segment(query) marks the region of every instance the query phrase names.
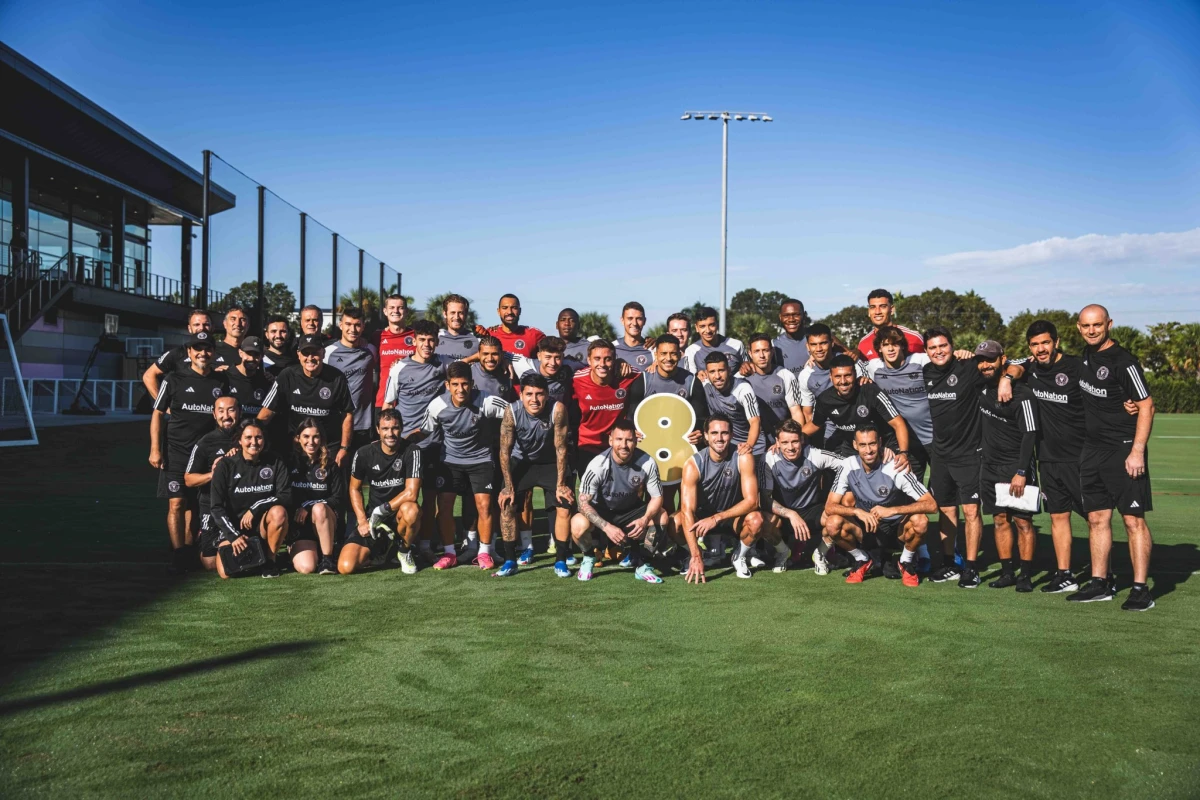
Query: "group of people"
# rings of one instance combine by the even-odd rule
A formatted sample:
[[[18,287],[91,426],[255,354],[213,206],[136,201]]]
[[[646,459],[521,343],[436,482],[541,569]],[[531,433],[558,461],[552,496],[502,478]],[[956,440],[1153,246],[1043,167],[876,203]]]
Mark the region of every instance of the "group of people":
[[[1134,581],[1122,609],[1147,610],[1155,605],[1147,583],[1152,540],[1144,515],[1152,508],[1147,449],[1155,409],[1139,362],[1109,336],[1112,323],[1106,308],[1089,304],[1077,317],[1085,352],[1064,354],[1055,325],[1042,319],[1029,326],[1021,358],[991,339],[962,351],[944,326],[918,333],[895,323],[893,295],[880,288],[867,298],[872,330],[858,343],[842,342],[824,323],[809,324],[799,299],[780,304],[780,335],[755,334],[745,343],[722,334],[715,309],[670,316],[665,334],[648,340],[643,305],[626,303],[617,340],[581,336],[578,312],[562,309],[553,336],[520,323],[520,300],[510,293],[499,300],[497,326],[472,326],[469,300],[453,293],[442,302],[442,319],[412,322],[403,296],[384,300],[384,328],[371,332],[359,308],[344,309],[327,339],[320,308],[301,309],[297,336],[285,317],[269,319],[259,338],[240,308],[225,312],[219,341],[206,311],[191,314],[186,343],[163,354],[143,376],[154,402],[149,461],[159,472],[159,495],[167,498],[173,572],[187,571],[196,561],[224,576],[247,547],[262,547],[262,576],[276,577],[284,550],[299,573],[347,574],[396,562],[404,574],[470,564],[507,578],[534,561],[532,494],[543,492],[555,576],[589,580],[607,559],[649,584],[675,574],[702,584],[708,569],[729,564],[738,577],[810,566],[820,575],[843,569],[847,584],[882,576],[914,588],[924,580],[978,588],[985,515],[992,517],[1000,569],[989,588],[1034,591],[1034,513],[1049,512],[1056,567],[1040,588],[1075,602],[1107,601],[1118,591],[1110,566],[1113,509],[1121,513],[1128,536]],[[1076,579],[1071,560],[1071,513],[1087,519],[1091,556],[1088,580]],[[668,415],[647,426],[637,409],[658,394],[674,395],[690,408],[689,423]],[[683,446],[686,460],[667,468],[663,459]]]

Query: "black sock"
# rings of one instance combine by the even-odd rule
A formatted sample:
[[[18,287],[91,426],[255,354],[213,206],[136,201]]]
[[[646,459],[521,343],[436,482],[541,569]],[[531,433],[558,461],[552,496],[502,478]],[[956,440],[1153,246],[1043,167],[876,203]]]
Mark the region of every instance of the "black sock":
[[[1146,583],[1142,583],[1134,582],[1131,587],[1133,591],[1145,591],[1148,587]]]
[[[1013,574],[1013,558],[1008,558],[1006,559],[1001,559],[1002,573],[1005,574]]]
[[[966,568],[974,572],[978,572],[977,565],[977,561],[968,559],[969,560],[965,560]]]
[[[517,541],[502,540],[502,547],[506,562],[507,561],[516,561],[517,557]]]
[[[569,541],[562,541],[554,540],[555,561],[566,561],[570,555],[570,546]]]
[[[1021,573],[1026,576],[1032,577],[1033,573],[1033,564],[1032,560],[1026,560],[1022,559],[1020,562]]]
[[[404,554],[408,554],[411,549],[410,545],[403,539],[397,539],[397,549],[399,553]]]

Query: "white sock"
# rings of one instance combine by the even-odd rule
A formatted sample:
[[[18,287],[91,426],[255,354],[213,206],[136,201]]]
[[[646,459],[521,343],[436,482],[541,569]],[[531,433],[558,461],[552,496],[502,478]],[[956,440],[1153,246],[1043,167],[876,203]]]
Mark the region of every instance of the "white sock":
[[[791,551],[789,546],[781,540],[776,544],[774,548],[776,553],[780,555],[788,554],[790,555]]]
[[[917,548],[917,553],[920,558],[925,559],[930,559],[930,554],[928,548],[924,543]]]
[[[739,542],[737,550],[737,558],[742,559],[747,559],[751,556],[753,549],[753,545],[747,545],[744,543]]]
[[[870,556],[859,548],[855,548],[850,551],[850,554],[856,561],[864,563],[870,560]]]
[[[448,555],[456,555],[455,546],[451,544],[452,545],[444,545],[444,553]]]
[[[528,549],[533,547],[533,530],[523,530],[519,532],[521,545],[522,549]]]
[[[489,542],[489,544],[479,543],[479,554],[486,554],[491,555],[493,551],[492,550],[492,546]]]
[[[469,542],[474,543],[478,541],[479,536],[477,531],[473,530],[469,530],[467,533],[467,538]]]
[[[909,549],[905,546],[899,558],[900,563],[911,563],[916,554],[915,551]]]

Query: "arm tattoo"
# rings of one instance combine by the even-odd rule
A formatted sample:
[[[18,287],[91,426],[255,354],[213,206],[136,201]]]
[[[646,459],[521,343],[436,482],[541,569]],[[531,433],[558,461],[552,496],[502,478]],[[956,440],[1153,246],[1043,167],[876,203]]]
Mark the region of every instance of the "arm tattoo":
[[[505,411],[500,430],[500,445],[499,450],[501,471],[505,487],[512,487],[511,466],[511,454],[514,442],[515,426],[515,421],[511,407]]]
[[[599,514],[591,504],[592,496],[584,494],[578,497],[578,506],[580,511],[588,520],[591,524],[599,530],[603,531],[608,524]]]
[[[559,485],[566,485],[568,472],[568,429],[565,410],[561,405],[557,405],[551,413],[560,412],[555,414],[554,423],[554,443],[556,456],[558,480]]]
[[[771,509],[772,513],[778,516],[782,517],[791,510],[772,498]]]

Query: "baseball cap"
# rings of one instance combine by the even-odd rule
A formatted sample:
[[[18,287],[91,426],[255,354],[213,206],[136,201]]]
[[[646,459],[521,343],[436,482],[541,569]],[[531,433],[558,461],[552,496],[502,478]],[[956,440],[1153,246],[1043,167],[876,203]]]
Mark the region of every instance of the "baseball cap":
[[[989,360],[994,360],[1000,357],[1004,354],[1004,348],[1000,343],[994,340],[985,340],[978,345],[975,350],[975,354]]]
[[[316,335],[301,335],[297,341],[297,352],[303,352],[306,350],[312,350],[323,351],[324,347],[320,337]]]
[[[245,352],[257,355],[261,355],[263,351],[263,347],[260,338],[253,336],[248,336],[243,339],[239,347],[239,349]]]
[[[211,333],[204,331],[199,331],[190,335],[186,342],[187,348],[206,349],[213,349],[215,345]]]

